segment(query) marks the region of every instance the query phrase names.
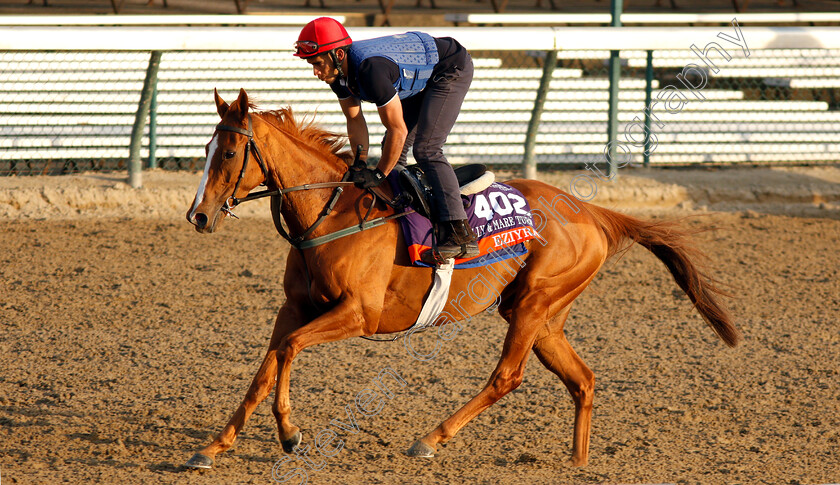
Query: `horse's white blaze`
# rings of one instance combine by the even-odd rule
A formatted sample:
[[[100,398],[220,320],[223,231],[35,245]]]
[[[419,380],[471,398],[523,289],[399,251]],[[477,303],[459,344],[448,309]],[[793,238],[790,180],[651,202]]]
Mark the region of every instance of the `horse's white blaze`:
[[[195,197],[195,201],[190,213],[190,220],[192,220],[198,207],[203,200],[204,193],[209,175],[209,171],[212,160],[218,148],[217,133],[211,141],[208,149],[208,153],[202,177]]]

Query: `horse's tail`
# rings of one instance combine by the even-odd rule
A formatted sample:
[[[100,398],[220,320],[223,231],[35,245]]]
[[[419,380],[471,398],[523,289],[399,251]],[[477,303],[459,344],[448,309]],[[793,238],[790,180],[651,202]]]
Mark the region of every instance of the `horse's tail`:
[[[691,245],[689,233],[674,222],[646,221],[603,208],[588,204],[587,207],[604,231],[608,241],[610,256],[628,247],[627,240],[639,243],[650,251],[664,263],[681,289],[685,292],[703,318],[720,338],[730,347],[734,347],[740,339],[740,332],[734,325],[728,312],[718,300],[718,296],[729,296],[724,292],[716,287],[713,280],[698,270],[692,259],[702,258],[703,254]]]

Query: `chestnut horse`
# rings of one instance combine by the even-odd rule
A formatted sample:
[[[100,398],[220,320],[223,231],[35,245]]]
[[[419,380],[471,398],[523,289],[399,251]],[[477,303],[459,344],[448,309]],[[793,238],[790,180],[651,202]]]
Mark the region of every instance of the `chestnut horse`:
[[[438,444],[451,439],[466,423],[520,385],[531,349],[543,365],[558,376],[571,394],[575,408],[571,465],[587,464],[595,376],[566,340],[563,330],[572,302],[589,285],[607,258],[636,241],[664,262],[678,284],[713,331],[729,346],[736,345],[740,334],[715,296],[721,293],[692,263],[695,252],[688,243],[687,233],[672,223],[644,221],[573,199],[555,187],[533,180],[512,180],[506,183],[520,190],[530,202],[538,230],[544,240],[528,240],[524,264],[494,263],[497,274],[512,274],[507,283],[484,278],[500,298],[497,311],[509,325],[498,364],[483,389],[436,428],[415,442],[407,453],[411,456],[433,456]],[[396,333],[411,328],[418,316],[432,280],[432,268],[410,266],[400,225],[393,219],[379,225],[314,247],[300,248],[301,237],[295,238],[288,257],[284,281],[286,300],[277,316],[267,353],[243,400],[220,434],[187,462],[186,467],[210,468],[217,454],[230,448],[251,413],[269,394],[277,379],[273,410],[284,451],[292,452],[301,439],[300,429],[292,422],[289,390],[292,362],[302,350],[314,345],[354,337]],[[213,233],[234,205],[263,183],[271,190],[283,190],[271,208],[281,214],[290,234],[315,239],[359,224],[365,217],[378,218],[394,215],[394,210],[348,182],[341,184],[342,196],[330,198],[351,163],[349,151],[341,151],[345,138],[294,120],[290,109],[254,112],[243,89],[230,105],[214,94],[221,121],[207,147],[206,164],[196,197],[186,217],[200,233]],[[446,315],[478,314],[495,302],[461,299],[456,309],[453,300],[443,309]],[[451,278],[451,294],[460,293],[483,268],[457,269]],[[551,201],[562,217],[548,217],[536,209],[540,201]]]

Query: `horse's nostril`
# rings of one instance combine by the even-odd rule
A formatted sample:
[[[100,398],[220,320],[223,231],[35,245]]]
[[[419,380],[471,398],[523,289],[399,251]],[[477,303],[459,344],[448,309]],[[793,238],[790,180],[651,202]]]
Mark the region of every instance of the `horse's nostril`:
[[[197,213],[194,217],[194,222],[197,227],[202,229],[206,227],[208,221],[208,217],[205,214],[201,213]]]

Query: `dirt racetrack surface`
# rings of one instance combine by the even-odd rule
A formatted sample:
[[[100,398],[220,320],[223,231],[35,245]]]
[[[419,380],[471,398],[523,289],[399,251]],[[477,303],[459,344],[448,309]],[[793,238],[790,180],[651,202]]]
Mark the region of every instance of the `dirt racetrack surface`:
[[[597,376],[590,463],[586,468],[569,467],[574,405],[561,382],[531,357],[523,385],[472,421],[431,459],[410,459],[402,453],[474,395],[485,383],[497,361],[507,325],[495,313],[476,316],[429,362],[416,361],[401,344],[353,339],[306,349],[294,363],[291,391],[293,416],[308,443],[334,419],[346,420],[345,407],[387,366],[406,380],[376,416],[357,416],[359,433],[339,432],[345,447],[328,459],[313,452],[311,466],[300,460],[277,467],[280,476],[297,466],[307,471],[310,483],[594,483],[803,484],[840,482],[840,209],[840,169],[820,168],[630,171],[602,188],[592,202],[646,217],[683,217],[688,227],[710,229],[695,238],[709,258],[707,269],[734,293],[729,305],[745,340],[730,350],[708,329],[658,260],[639,246],[610,261],[574,306],[565,331],[571,343]],[[181,465],[217,433],[240,402],[265,352],[276,312],[284,299],[281,282],[288,247],[272,229],[266,206],[256,203],[212,235],[199,235],[183,220],[200,175],[150,172],[141,191],[127,188],[119,175],[0,179],[0,477],[3,483],[273,483],[272,468],[283,457],[269,400],[260,405],[232,450],[218,456],[213,470],[187,471]],[[542,175],[562,188],[573,174]]]

